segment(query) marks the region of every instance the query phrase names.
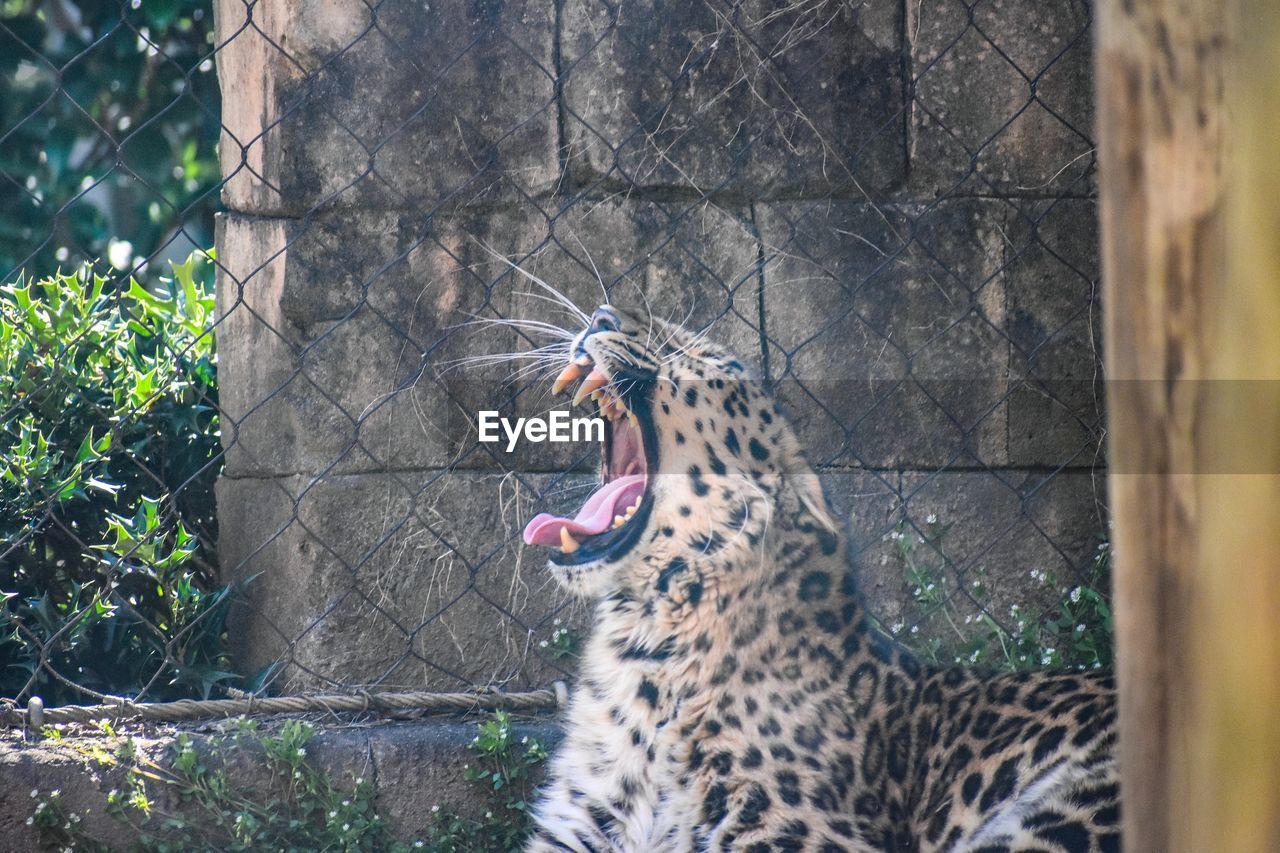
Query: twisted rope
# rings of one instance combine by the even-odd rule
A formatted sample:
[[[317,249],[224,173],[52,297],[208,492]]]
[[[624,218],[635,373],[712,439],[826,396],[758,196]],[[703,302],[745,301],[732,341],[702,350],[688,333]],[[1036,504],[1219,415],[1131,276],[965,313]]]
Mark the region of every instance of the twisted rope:
[[[25,709],[10,706],[0,711],[0,724],[33,728],[60,723],[86,723],[105,718],[114,720],[133,719],[166,722],[230,717],[251,714],[262,715],[316,712],[417,711],[430,714],[493,710],[526,711],[552,711],[563,704],[566,694],[562,684],[552,688],[519,693],[483,692],[436,693],[428,692],[337,694],[264,698],[252,697],[211,700],[181,700],[172,702],[136,703],[124,698],[98,705],[74,705],[46,708],[38,697],[32,697]]]

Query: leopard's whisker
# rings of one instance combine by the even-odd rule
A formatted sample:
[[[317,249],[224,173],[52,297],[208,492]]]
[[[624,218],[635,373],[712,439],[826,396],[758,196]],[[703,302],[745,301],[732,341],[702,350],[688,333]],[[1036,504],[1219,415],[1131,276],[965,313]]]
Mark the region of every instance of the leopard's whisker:
[[[535,293],[531,291],[519,291],[514,294],[523,298],[536,299],[548,303],[557,311],[572,317],[575,322],[580,320],[578,312],[569,310],[557,299],[539,293]],[[576,333],[567,332],[571,337]]]
[[[576,315],[585,323],[589,324],[590,318],[571,300],[563,293],[540,278],[525,270],[521,266],[490,247],[486,242],[479,241],[480,245],[496,258],[507,264],[510,268],[526,278],[532,283],[543,289]]]
[[[609,304],[610,298],[607,288],[599,271],[589,251],[575,232],[571,235],[582,250],[588,261],[595,275],[601,291],[603,301],[602,304]]]
[[[489,318],[471,314],[467,314],[475,319],[454,325],[458,328],[477,325],[490,326],[503,326],[549,334],[566,339],[571,339],[575,337],[574,333],[550,323],[518,318]]]

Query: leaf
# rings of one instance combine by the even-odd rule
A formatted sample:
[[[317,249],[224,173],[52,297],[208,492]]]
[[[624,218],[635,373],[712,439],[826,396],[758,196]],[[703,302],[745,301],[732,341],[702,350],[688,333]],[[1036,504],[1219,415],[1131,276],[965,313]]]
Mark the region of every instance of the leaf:
[[[121,485],[109,483],[92,476],[85,482],[88,488],[108,494],[114,495],[120,490]]]

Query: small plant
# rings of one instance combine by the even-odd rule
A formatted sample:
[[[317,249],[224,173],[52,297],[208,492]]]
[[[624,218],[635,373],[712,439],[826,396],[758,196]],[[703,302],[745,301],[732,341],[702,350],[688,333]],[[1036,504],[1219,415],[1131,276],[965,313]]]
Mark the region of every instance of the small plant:
[[[42,839],[60,849],[76,849],[81,831],[80,827],[82,818],[79,814],[68,810],[62,800],[60,789],[55,789],[43,795],[38,789],[33,789],[30,794],[35,803],[32,815],[27,818],[27,825],[36,827]],[[92,849],[82,844],[79,849]]]
[[[1009,670],[1048,668],[1094,669],[1112,665],[1112,616],[1105,590],[1109,581],[1110,553],[1108,544],[1101,543],[1079,583],[1067,585],[1050,573],[1036,569],[1028,571],[1040,601],[1057,598],[1056,604],[1010,604],[1007,619],[996,620],[989,608],[988,573],[981,567],[975,568],[964,592],[945,551],[946,526],[930,515],[922,532],[915,533],[904,526],[888,535],[903,569],[903,577],[920,615],[906,632],[903,622],[889,626],[889,630],[927,660],[936,663],[983,664]],[[978,612],[962,614],[962,603],[971,600]]]
[[[435,830],[427,847],[434,853],[466,853],[470,851],[519,851],[530,830],[528,810],[533,792],[534,769],[546,761],[548,754],[539,741],[523,735],[517,742],[510,714],[498,710],[493,719],[479,723],[477,735],[469,746],[476,759],[464,767],[464,778],[484,792],[487,806],[482,819],[470,820],[434,807]]]
[[[575,646],[575,639],[567,626],[562,626],[562,619],[557,618],[553,620],[553,631],[549,639],[540,641],[539,646],[547,652],[553,660],[559,660],[576,655]]]
[[[428,836],[407,842],[394,839],[376,808],[374,785],[362,776],[340,785],[308,760],[308,746],[316,732],[310,723],[290,719],[277,729],[266,732],[256,721],[242,718],[223,723],[223,733],[202,749],[184,732],[176,737],[167,767],[142,755],[130,737],[119,735],[107,720],[97,724],[100,732],[114,747],[65,738],[61,727],[47,727],[44,734],[55,743],[90,758],[100,766],[124,769],[126,783],[108,793],[106,812],[132,829],[139,850],[157,853],[276,850],[408,853],[413,850],[453,853],[519,851],[529,830],[528,804],[533,793],[533,775],[548,755],[538,740],[522,736],[517,740],[510,715],[498,711],[492,719],[482,721],[469,748],[475,758],[464,767],[464,779],[484,793],[483,818],[471,820],[435,806]],[[67,811],[57,790],[45,795],[32,791],[36,806],[27,824],[37,827],[42,843],[56,849],[95,850],[102,846],[82,828],[80,816]],[[247,787],[213,758],[229,746],[261,751],[271,775],[266,789]],[[172,798],[157,796],[157,785],[176,791],[184,808],[170,813],[160,806]]]

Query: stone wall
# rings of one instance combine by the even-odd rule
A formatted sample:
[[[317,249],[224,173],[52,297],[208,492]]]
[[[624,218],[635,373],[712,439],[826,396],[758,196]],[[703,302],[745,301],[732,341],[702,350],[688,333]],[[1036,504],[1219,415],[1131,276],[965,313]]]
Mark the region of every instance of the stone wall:
[[[456,364],[463,357],[536,346],[512,328],[465,326],[473,316],[563,320],[504,259],[555,285],[589,310],[606,284],[612,300],[704,324],[777,385],[861,546],[863,588],[885,622],[912,619],[911,593],[884,537],[902,525],[949,524],[945,549],[957,586],[984,569],[995,616],[1026,595],[1031,570],[1069,577],[1089,560],[1101,531],[1098,315],[1088,6],[1066,1],[992,0],[973,9],[943,0],[791,3],[545,0],[367,4],[353,0],[282,0],[264,6],[217,0],[226,210],[219,225],[218,337],[226,466],[218,488],[223,574],[248,585],[231,627],[242,669],[275,668],[276,688],[543,684],[570,668],[549,641],[560,625],[580,626],[584,607],[564,602],[518,537],[524,521],[544,505],[556,506],[591,467],[564,447],[527,446],[510,455],[474,439],[477,408],[529,413],[548,407],[544,384],[511,377],[511,365]]]

